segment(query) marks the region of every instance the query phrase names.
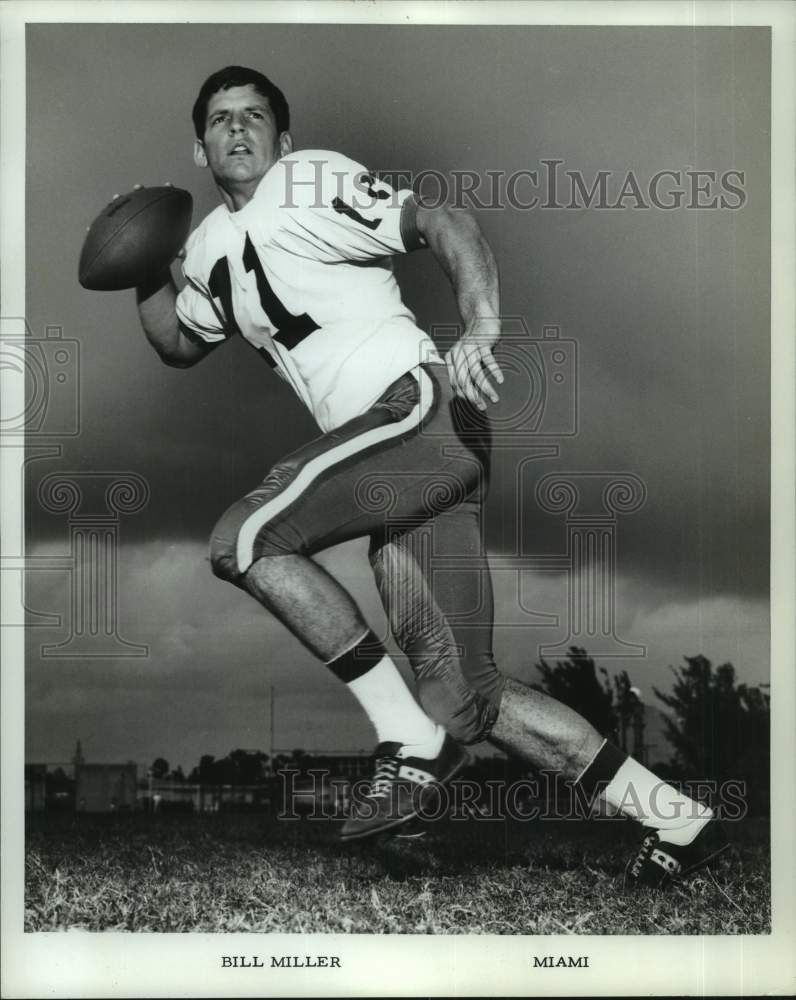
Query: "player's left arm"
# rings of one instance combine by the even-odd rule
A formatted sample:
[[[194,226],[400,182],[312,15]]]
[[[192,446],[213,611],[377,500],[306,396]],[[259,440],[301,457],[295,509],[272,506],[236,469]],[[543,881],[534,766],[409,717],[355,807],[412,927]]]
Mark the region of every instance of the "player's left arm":
[[[477,221],[469,211],[446,206],[428,207],[418,204],[404,206],[404,212],[414,212],[414,225],[419,235],[432,251],[451,282],[464,325],[464,332],[445,357],[452,386],[456,394],[467,399],[481,410],[486,409],[487,402],[497,402],[499,397],[492,381],[503,383],[503,375],[492,353],[500,335],[499,304],[499,275],[495,257]]]

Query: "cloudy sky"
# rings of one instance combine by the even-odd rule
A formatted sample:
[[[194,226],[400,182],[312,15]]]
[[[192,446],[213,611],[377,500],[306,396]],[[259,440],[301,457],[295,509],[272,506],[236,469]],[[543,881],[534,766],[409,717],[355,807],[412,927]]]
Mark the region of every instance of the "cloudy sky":
[[[163,367],[138,330],[132,293],[89,293],[76,284],[77,256],[85,227],[114,192],[168,180],[194,193],[196,222],[217,203],[212,182],[192,164],[190,108],[203,78],[228,62],[259,67],[283,87],[290,103],[297,147],[339,150],[379,171],[544,173],[543,160],[557,160],[590,183],[605,170],[611,202],[632,170],[646,202],[649,180],[661,170],[743,171],[743,207],[702,209],[683,207],[590,209],[497,207],[478,213],[501,266],[503,313],[523,318],[536,338],[547,324],[559,327],[579,376],[565,385],[578,414],[576,435],[541,435],[514,419],[530,389],[517,356],[539,357],[528,344],[504,350],[508,379],[496,417],[514,430],[497,454],[485,530],[495,561],[496,653],[508,673],[532,680],[541,647],[566,641],[569,578],[559,562],[545,570],[540,559],[565,552],[566,519],[540,510],[534,488],[550,473],[633,474],[647,490],[642,509],[616,519],[616,637],[646,649],[645,655],[602,661],[609,670],[627,669],[646,696],[670,683],[669,667],[700,651],[716,662],[730,660],[751,684],[768,680],[769,472],[769,36],[766,29],[372,27],[368,26],[35,25],[28,28],[27,317],[35,334],[54,324],[80,345],[80,435],[63,441],[62,457],[32,464],[28,482],[29,552],[46,559],[68,551],[66,515],[45,512],[36,498],[41,479],[53,472],[136,473],[150,486],[149,505],[119,522],[119,633],[147,656],[82,659],[42,656],[40,647],[67,639],[71,626],[69,579],[62,569],[30,574],[28,606],[62,616],[63,627],[28,630],[26,759],[67,760],[79,736],[89,760],[166,758],[189,769],[204,751],[220,756],[237,746],[269,748],[268,688],[276,689],[275,746],[348,749],[371,746],[369,727],[336,681],[252,601],[211,576],[205,539],[221,511],[256,483],[275,460],[317,433],[310,416],[245,345],[233,342],[191,371]],[[428,252],[397,262],[404,294],[424,329],[456,322],[455,306],[444,277]],[[383,625],[360,542],[323,555],[351,589],[379,629]],[[549,415],[562,405],[550,379]],[[533,194],[527,178],[515,188],[523,202]],[[549,453],[529,461],[542,444]]]

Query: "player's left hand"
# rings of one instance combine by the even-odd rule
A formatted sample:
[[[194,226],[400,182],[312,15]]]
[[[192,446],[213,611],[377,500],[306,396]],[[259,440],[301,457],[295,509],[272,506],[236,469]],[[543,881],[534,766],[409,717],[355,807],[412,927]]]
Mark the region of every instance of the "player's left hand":
[[[487,402],[496,403],[500,397],[489,378],[493,378],[499,385],[503,383],[504,377],[498,364],[491,351],[500,336],[500,325],[498,320],[481,320],[468,326],[463,335],[452,347],[445,358],[451,384],[456,395],[466,399],[482,411],[487,409]]]

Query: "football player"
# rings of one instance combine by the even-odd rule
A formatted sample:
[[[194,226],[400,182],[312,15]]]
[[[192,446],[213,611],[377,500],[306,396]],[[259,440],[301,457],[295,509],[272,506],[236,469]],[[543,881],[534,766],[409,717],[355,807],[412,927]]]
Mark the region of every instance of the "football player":
[[[367,836],[404,822],[419,811],[418,788],[449,780],[468,759],[461,746],[485,740],[539,768],[555,769],[650,829],[631,867],[630,878],[657,886],[714,856],[723,843],[711,809],[683,795],[602,738],[585,719],[561,703],[500,673],[492,653],[492,595],[479,518],[489,470],[489,427],[484,410],[497,399],[503,376],[491,352],[500,335],[498,273],[494,257],[475,219],[465,210],[423,206],[408,189],[396,190],[339,152],[292,149],[288,104],[280,89],[259,72],[233,65],[213,74],[202,86],[193,109],[196,165],[209,170],[222,200],[188,239],[183,267],[186,284],[179,293],[168,271],[136,292],[145,335],[166,364],[191,367],[232,336],[241,334],[308,407],[322,431],[321,437],[281,460],[256,487],[224,513],[211,536],[213,572],[253,596],[293,632],[349,689],[372,721],[378,741],[368,795],[353,808],[342,831],[345,840]],[[388,258],[427,247],[450,279],[465,330],[444,360],[403,303]],[[412,664],[419,705],[347,591],[311,557],[331,545],[364,535],[370,538],[370,558],[395,639]],[[432,572],[437,557],[455,562],[456,571]]]

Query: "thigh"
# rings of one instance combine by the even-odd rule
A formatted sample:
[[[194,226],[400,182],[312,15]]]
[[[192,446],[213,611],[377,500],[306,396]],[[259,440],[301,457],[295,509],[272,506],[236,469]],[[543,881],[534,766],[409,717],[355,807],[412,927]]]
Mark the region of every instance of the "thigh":
[[[407,531],[435,514],[457,506],[479,488],[482,477],[480,463],[471,446],[459,443],[454,423],[455,409],[443,366],[430,366],[397,380],[371,410],[309,444],[278,463],[260,485],[226,512],[216,527],[213,538],[214,564],[231,563],[225,570],[228,576],[242,575],[255,560],[265,556],[296,552],[311,554],[354,537],[381,535],[400,524]]]

